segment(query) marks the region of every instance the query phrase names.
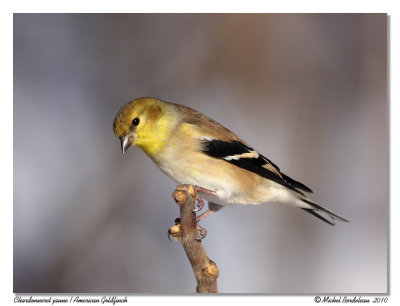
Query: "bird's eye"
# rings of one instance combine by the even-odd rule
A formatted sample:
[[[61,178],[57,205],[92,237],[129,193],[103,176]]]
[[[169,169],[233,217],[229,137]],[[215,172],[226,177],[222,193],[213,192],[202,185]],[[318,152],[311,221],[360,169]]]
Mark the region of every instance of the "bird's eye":
[[[140,121],[139,118],[137,118],[137,117],[133,119],[132,124],[132,125],[137,126],[138,125]]]

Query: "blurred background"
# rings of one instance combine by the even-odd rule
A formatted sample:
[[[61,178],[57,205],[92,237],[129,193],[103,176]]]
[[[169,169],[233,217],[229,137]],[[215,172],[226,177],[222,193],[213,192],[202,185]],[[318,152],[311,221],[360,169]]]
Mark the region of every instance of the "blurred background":
[[[148,157],[138,148],[132,148],[122,156],[119,140],[113,136],[112,125],[115,115],[123,104],[136,97],[150,96],[192,107],[210,116],[232,130],[264,155],[280,166],[281,170],[314,189],[312,199],[352,221],[332,227],[299,209],[273,203],[256,206],[226,208],[201,222],[209,233],[203,243],[209,256],[219,267],[218,291],[225,293],[386,293],[388,288],[388,122],[387,83],[387,14],[14,14],[14,292],[117,293],[158,293],[167,294],[194,293],[196,285],[191,267],[181,246],[168,240],[167,231],[180,211],[171,198],[175,183],[161,173]]]

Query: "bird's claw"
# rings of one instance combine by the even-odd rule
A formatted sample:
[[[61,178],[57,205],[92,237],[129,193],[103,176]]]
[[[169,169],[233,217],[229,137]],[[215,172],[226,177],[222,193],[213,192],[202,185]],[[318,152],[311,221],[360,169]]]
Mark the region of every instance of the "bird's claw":
[[[200,193],[214,195],[216,195],[216,192],[211,190],[206,189],[198,186],[190,185],[185,185],[188,191],[191,196],[195,197],[195,206],[192,210],[193,213],[196,213],[200,211],[204,208],[205,204],[202,198],[199,194]],[[206,237],[207,233],[207,231],[202,227],[197,224],[197,230],[199,237],[195,237],[196,241],[200,241]],[[196,217],[196,223],[198,222],[216,210],[212,209],[207,211],[199,216]],[[169,239],[170,237],[170,232],[169,234]],[[174,221],[177,222],[177,220]]]
[[[202,199],[199,195],[196,195],[196,198],[197,208],[194,208],[192,211],[196,213],[197,212],[203,209],[204,205],[205,205],[203,200]]]
[[[204,240],[205,236],[206,238],[207,232],[204,228],[197,224],[197,230],[199,234],[200,237],[196,237],[195,240],[201,242],[203,238]]]

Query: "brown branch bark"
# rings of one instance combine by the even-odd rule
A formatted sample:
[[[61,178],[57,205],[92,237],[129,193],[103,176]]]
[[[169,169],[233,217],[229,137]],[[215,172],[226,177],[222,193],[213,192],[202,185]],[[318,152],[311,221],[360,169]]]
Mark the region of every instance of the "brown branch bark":
[[[178,185],[173,193],[173,197],[180,208],[180,221],[169,229],[169,237],[179,241],[182,245],[193,269],[197,283],[197,293],[217,293],[217,279],[219,272],[215,263],[209,259],[202,243],[198,238],[199,237],[197,228],[196,215],[193,211],[195,209],[196,195],[196,190],[190,185]]]

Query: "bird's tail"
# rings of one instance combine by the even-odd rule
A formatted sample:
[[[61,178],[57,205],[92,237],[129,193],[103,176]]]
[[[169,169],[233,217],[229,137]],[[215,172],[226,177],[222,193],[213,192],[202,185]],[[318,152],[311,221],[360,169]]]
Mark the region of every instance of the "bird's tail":
[[[337,219],[344,222],[349,222],[349,221],[333,212],[317,204],[312,202],[307,199],[301,198],[302,201],[310,206],[310,208],[306,208],[302,207],[300,208],[307,212],[326,222],[331,225],[335,225],[334,220]]]

